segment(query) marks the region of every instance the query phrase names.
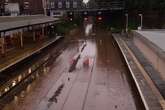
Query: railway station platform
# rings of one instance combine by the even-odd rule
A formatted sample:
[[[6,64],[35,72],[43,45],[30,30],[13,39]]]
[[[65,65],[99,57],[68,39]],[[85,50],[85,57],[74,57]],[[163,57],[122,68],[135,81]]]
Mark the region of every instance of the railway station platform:
[[[21,61],[37,53],[38,52],[39,52],[43,49],[59,40],[59,39],[63,38],[59,36],[58,37],[49,39],[46,39],[39,43],[35,44],[33,43],[25,45],[24,48],[20,49],[13,49],[13,50],[6,53],[5,57],[2,58],[1,56],[0,63],[0,72],[1,72],[7,69]]]
[[[31,86],[31,91],[25,88],[23,92],[16,96],[11,103],[7,103],[3,110],[83,110],[119,110],[137,110],[135,109],[145,110],[142,102],[130,73],[125,66],[125,62],[123,62],[123,58],[120,56],[121,54],[113,40],[111,34],[108,34],[104,31],[100,31],[96,33],[96,39],[91,39],[83,40],[87,45],[82,49],[83,45],[82,38],[81,41],[75,42],[71,41],[55,61],[55,62],[48,66],[52,69],[42,76],[38,77]],[[79,54],[81,55],[74,71],[69,72],[71,66],[70,61]],[[151,110],[159,110],[159,106],[153,106],[157,103],[150,102],[151,106],[150,105]],[[83,64],[88,58],[88,66]],[[153,99],[154,97],[150,96],[149,98]],[[36,74],[38,73],[36,70]],[[35,84],[35,86],[32,85]]]
[[[148,75],[145,69],[139,60],[134,52],[131,47],[133,47],[133,43],[132,45],[129,45],[129,44],[131,41],[123,37],[122,35],[118,34],[113,34],[113,36],[115,40],[119,47],[128,67],[129,71],[130,71],[133,78],[138,89],[138,91],[142,100],[146,110],[160,110],[164,109],[164,100],[162,96],[159,93],[156,87],[155,87],[153,82]]]
[[[142,31],[134,31],[138,33],[143,37],[150,41],[151,43],[159,48],[164,52],[165,52],[165,44],[164,43],[165,39],[164,35],[165,37],[165,30],[146,30]]]
[[[61,21],[57,18],[50,17],[41,15],[35,15],[33,16],[26,16],[10,17],[4,16],[0,17],[0,72],[1,72],[12,66],[21,61],[34,54],[38,52],[49,45],[50,45],[62,37],[57,37],[55,34],[55,25]]]
[[[165,30],[161,30],[155,29],[153,30],[141,30],[143,31],[136,30],[132,31],[129,35],[129,38],[123,37],[122,35],[118,35],[120,36],[119,38],[123,40],[130,50],[137,60],[145,72],[144,76],[146,77],[147,76],[149,78],[145,78],[151,87],[153,91],[155,91],[156,96],[164,109],[165,107],[164,108],[165,103],[164,102],[165,94],[164,89],[165,91],[165,67],[165,43],[164,45],[165,37]]]
[[[164,99],[165,97],[165,91],[164,93],[165,87],[165,67],[165,49],[164,40],[165,30],[145,30],[141,31],[133,31],[133,38],[131,42],[132,43],[129,43],[130,46],[134,52],[136,56],[139,60],[143,66],[154,83],[156,87],[159,91]]]
[[[134,35],[133,40],[134,44],[139,48],[144,55],[151,63],[154,67],[160,74],[160,75],[163,79],[164,81],[165,79],[165,71],[164,67],[165,63],[165,45],[164,43],[165,39],[164,35],[165,37],[165,30],[146,30],[142,31],[133,31],[133,37]]]

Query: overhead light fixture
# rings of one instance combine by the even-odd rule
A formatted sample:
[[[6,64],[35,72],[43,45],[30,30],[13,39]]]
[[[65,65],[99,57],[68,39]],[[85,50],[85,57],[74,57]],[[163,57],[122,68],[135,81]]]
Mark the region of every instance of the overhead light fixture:
[[[89,1],[90,0],[83,0],[83,3],[87,4]]]
[[[86,21],[89,19],[86,17],[83,19]]]

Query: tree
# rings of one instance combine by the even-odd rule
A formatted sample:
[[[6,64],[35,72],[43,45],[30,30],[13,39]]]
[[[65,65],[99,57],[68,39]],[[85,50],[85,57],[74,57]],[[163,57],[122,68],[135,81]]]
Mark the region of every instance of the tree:
[[[159,10],[165,9],[165,0],[127,0],[125,1],[126,5],[126,9],[130,10],[134,9],[135,10],[156,10],[154,9]]]

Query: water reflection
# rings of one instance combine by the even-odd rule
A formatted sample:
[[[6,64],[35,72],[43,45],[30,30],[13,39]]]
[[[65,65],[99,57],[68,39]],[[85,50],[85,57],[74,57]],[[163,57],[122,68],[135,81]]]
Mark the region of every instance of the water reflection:
[[[90,36],[88,35],[92,32],[93,24],[87,24],[85,28],[85,35],[88,36]]]
[[[35,81],[33,84],[33,81],[38,79],[43,75],[48,75],[46,74],[50,71],[51,65],[55,59],[55,58],[50,57],[49,53],[48,55],[44,55],[39,59],[35,61],[34,62],[33,60],[31,65],[29,65],[22,70],[16,70],[15,73],[12,73],[16,76],[14,76],[6,82],[4,84],[0,85],[0,103],[4,104],[3,105],[3,107],[0,107],[0,110],[9,103],[16,103],[16,105],[23,103],[24,99],[29,92],[30,92],[32,87],[35,83]]]

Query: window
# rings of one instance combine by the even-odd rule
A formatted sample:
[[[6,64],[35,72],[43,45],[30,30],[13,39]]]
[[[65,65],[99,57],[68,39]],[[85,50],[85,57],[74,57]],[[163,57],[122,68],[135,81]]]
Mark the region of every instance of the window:
[[[58,2],[58,8],[62,8],[62,2]]]
[[[77,8],[77,2],[74,1],[73,4],[73,8]]]
[[[29,7],[30,3],[28,2],[24,2],[24,9],[29,9]]]
[[[51,8],[55,8],[54,2],[51,2]]]
[[[70,2],[67,1],[66,4],[66,8],[70,8]]]

